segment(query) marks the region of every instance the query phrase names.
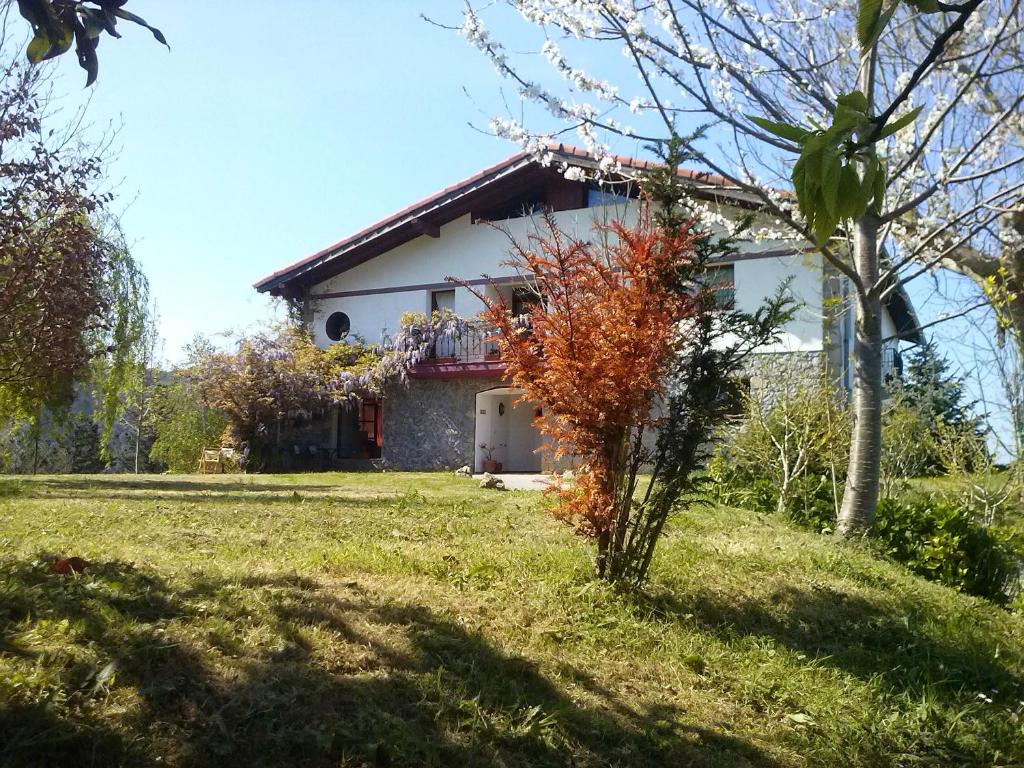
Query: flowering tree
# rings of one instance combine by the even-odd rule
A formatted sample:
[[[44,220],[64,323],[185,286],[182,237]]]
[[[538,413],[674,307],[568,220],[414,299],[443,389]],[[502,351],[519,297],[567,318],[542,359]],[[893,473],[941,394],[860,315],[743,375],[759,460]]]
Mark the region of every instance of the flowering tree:
[[[515,246],[510,264],[525,275],[539,297],[526,316],[514,316],[499,291],[495,299],[462,282],[485,303],[484,317],[498,328],[502,355],[513,382],[524,390],[524,398],[546,406],[536,425],[554,444],[557,456],[572,455],[584,464],[573,485],[556,489],[560,499],[558,514],[597,542],[597,574],[603,579],[639,584],[645,580],[655,546],[669,514],[691,488],[695,473],[703,466],[712,434],[728,406],[731,381],[751,349],[770,340],[787,316],[788,301],[781,295],[755,316],[716,308],[715,285],[703,279],[708,261],[728,246],[698,229],[679,206],[675,174],[659,174],[651,186],[661,206],[653,218],[645,204],[636,227],[613,223],[599,243],[577,240],[559,231],[552,217],[546,218],[543,233]],[[639,474],[645,466],[652,470],[646,491],[638,493]],[[654,447],[645,439],[657,433]]]
[[[554,71],[553,78],[531,78],[486,26],[482,12],[468,5],[461,31],[517,87],[522,100],[535,103],[574,128],[605,170],[620,172],[607,141],[616,135],[660,146],[677,139],[692,158],[755,201],[765,215],[756,235],[791,241],[798,249],[813,241],[830,265],[848,280],[857,307],[853,403],[854,429],[849,473],[838,528],[845,535],[870,528],[877,499],[880,452],[882,301],[903,283],[942,264],[967,266],[968,256],[985,256],[1007,275],[1021,258],[1019,230],[999,223],[1018,221],[1022,210],[1021,74],[1022,16],[1020,0],[968,0],[956,4],[935,0],[708,0],[509,0],[508,4],[545,35],[542,52]],[[580,43],[618,48],[638,83],[613,83],[574,62],[587,57]],[[513,119],[494,119],[492,129],[544,156],[551,134],[540,135]],[[733,222],[712,203],[700,215],[729,229]],[[639,129],[626,124],[620,114],[628,109]],[[979,269],[980,280],[1002,285]]]
[[[362,344],[336,344],[323,351],[317,347],[304,329],[292,326],[284,327],[242,338],[233,352],[207,350],[187,374],[196,384],[206,403],[227,417],[231,439],[235,442],[274,443],[283,419],[328,406],[334,401],[334,382],[348,373],[364,369],[376,357]]]
[[[431,316],[417,315],[404,316],[401,331],[381,345],[370,345],[357,341],[334,343],[323,350],[314,343],[307,329],[297,325],[286,325],[239,339],[235,351],[219,351],[201,344],[194,346],[189,368],[181,373],[189,387],[199,393],[206,405],[227,419],[227,438],[237,444],[247,442],[258,448],[268,448],[277,443],[284,420],[290,417],[311,415],[315,411],[366,397],[381,397],[389,387],[405,382],[408,369],[425,358],[437,340],[466,332],[466,323],[449,314],[435,313]]]

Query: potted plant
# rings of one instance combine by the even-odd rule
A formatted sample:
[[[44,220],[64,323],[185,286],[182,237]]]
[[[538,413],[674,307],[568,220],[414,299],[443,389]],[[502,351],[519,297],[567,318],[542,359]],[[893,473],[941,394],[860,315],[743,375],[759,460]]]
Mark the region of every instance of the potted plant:
[[[504,446],[504,444],[493,445],[489,445],[485,443],[480,443],[479,447],[484,452],[485,456],[483,463],[484,472],[492,474],[500,473],[502,470],[502,463],[494,460],[493,455],[495,451]]]
[[[485,349],[484,357],[485,361],[501,361],[501,354],[498,345],[490,342]]]

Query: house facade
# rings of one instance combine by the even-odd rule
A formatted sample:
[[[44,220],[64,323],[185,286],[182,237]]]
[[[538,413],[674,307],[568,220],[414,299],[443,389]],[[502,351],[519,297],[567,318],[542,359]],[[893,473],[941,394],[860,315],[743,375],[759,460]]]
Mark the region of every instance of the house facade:
[[[587,152],[563,145],[551,146],[554,162],[546,167],[526,153],[519,153],[257,282],[256,290],[299,302],[317,345],[325,346],[353,336],[368,342],[383,342],[400,329],[402,315],[447,309],[464,318],[474,318],[483,307],[471,291],[446,279],[454,276],[485,292],[501,291],[511,307],[526,296],[524,279],[507,265],[510,236],[521,242],[538,229],[538,212],[551,211],[560,229],[585,239],[614,219],[627,220],[636,215],[636,204],[625,188],[566,179],[558,165],[592,171],[597,165]],[[487,457],[501,462],[503,471],[538,471],[556,468],[552,452],[544,443],[534,423],[544,415],[539,405],[519,401],[522,393],[511,386],[486,328],[480,327],[458,339],[439,341],[430,358],[411,369],[407,386],[393,386],[383,398],[339,409],[309,435],[335,460],[377,460],[395,469],[439,469],[469,465],[480,472]],[[854,316],[847,284],[813,248],[781,247],[779,242],[748,242],[731,259],[715,264],[716,278],[730,286],[735,307],[753,311],[787,279],[800,308],[775,344],[753,354],[748,371],[751,387],[767,387],[781,372],[827,370],[840,386],[849,388]],[[885,363],[897,367],[899,343],[919,341],[918,321],[904,292],[894,291],[884,310]],[[711,176],[680,171],[695,193],[728,217],[757,209],[736,189]],[[620,157],[621,165],[642,172],[647,163]]]

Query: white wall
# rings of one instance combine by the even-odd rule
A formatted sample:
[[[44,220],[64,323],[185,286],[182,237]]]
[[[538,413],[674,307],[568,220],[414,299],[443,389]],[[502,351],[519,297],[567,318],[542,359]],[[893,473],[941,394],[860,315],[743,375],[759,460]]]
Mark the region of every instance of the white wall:
[[[493,452],[493,458],[503,464],[503,471],[519,472],[524,471],[541,471],[542,456],[534,451],[541,445],[541,435],[533,425],[534,406],[528,403],[514,405],[521,395],[521,391],[508,388],[500,388],[496,390],[482,392],[476,395],[476,422],[474,471],[481,471],[485,453],[480,447],[480,443],[485,443],[489,446],[499,446]]]
[[[773,295],[784,280],[791,277],[790,290],[793,297],[800,305],[793,320],[785,326],[777,344],[765,347],[763,351],[821,351],[823,347],[823,284],[822,257],[817,254],[796,254],[789,256],[741,260],[734,264],[736,300],[737,309],[753,312]]]
[[[508,259],[509,236],[485,223],[472,224],[468,215],[440,227],[440,238],[420,237],[314,286],[312,294],[369,290],[393,287],[444,283],[448,275],[470,280],[486,275],[494,277],[514,277],[516,271],[501,263]],[[738,308],[753,311],[789,274],[794,277],[792,288],[795,297],[805,305],[786,329],[776,351],[822,349],[822,269],[820,256],[812,254],[742,260],[735,263],[735,285]],[[430,307],[430,290],[417,290],[315,300],[312,307],[314,339],[323,347],[330,343],[323,329],[329,314],[340,310],[350,317],[351,333],[371,342],[381,341],[382,333],[395,334],[402,312],[428,312]],[[635,217],[635,207],[609,206],[558,212],[555,217],[561,230],[579,233],[593,231],[594,223],[606,223],[616,216],[628,221]],[[516,241],[524,242],[540,223],[536,218],[524,217],[500,223]],[[481,302],[465,288],[457,287],[454,310],[462,317],[473,317],[481,311]],[[749,243],[742,252],[779,248],[779,243]]]

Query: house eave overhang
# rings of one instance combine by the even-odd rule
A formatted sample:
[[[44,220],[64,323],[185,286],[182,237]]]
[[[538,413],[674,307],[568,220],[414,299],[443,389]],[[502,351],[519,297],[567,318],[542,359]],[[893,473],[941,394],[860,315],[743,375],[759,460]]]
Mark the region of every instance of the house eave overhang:
[[[416,203],[391,216],[256,282],[254,286],[258,292],[284,295],[286,287],[307,284],[310,277],[322,273],[325,266],[332,264],[340,272],[361,256],[368,258],[432,230],[436,231],[438,213],[467,198],[479,195],[483,191],[520,172],[534,163],[533,157],[525,153],[518,153],[504,161]]]
[[[886,299],[885,303],[896,330],[895,334],[892,338],[914,344],[923,344],[925,340],[919,319],[909,297],[903,285],[899,285]]]
[[[600,170],[600,162],[584,150],[564,144],[553,144],[548,147],[552,167],[543,166],[534,155],[521,152],[440,191],[366,228],[256,282],[253,287],[259,292],[292,299],[302,298],[310,287],[420,236],[438,237],[441,226],[473,210],[475,204],[493,200],[558,173],[557,166],[572,166],[593,172]],[[677,172],[700,198],[752,210],[760,209],[761,202],[723,178],[706,172],[680,168]],[[886,305],[897,331],[894,338],[917,344],[924,339],[917,316],[903,286],[899,286],[886,298]],[[613,158],[621,167],[619,180],[628,180],[661,167],[656,163],[623,156]]]
[[[521,152],[410,206],[366,228],[256,282],[253,286],[258,292],[298,299],[308,287],[422,235],[439,236],[439,226],[467,213],[475,201],[485,200],[490,195],[499,195],[502,190],[514,192],[521,185],[540,182],[543,178],[558,175],[557,166],[571,166],[594,172],[599,170],[599,162],[585,150],[561,144],[549,146],[551,164],[544,166],[531,154]],[[691,186],[698,197],[723,201],[743,207],[757,207],[755,199],[716,175],[688,169],[678,169],[678,174]],[[657,163],[622,156],[614,158],[622,168],[617,178],[624,181],[659,167]]]

